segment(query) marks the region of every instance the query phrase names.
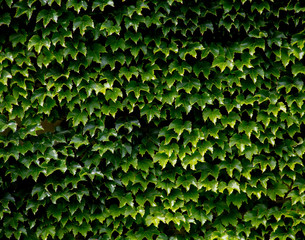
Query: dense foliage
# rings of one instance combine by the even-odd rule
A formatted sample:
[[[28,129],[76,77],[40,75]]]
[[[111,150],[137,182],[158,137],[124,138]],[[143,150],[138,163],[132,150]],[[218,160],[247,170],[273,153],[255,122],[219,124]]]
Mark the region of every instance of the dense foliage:
[[[94,0],[90,1],[78,0],[0,0],[0,239],[136,239],[184,239],[305,239],[305,186],[304,155],[305,91],[304,80],[305,6],[303,1],[272,1],[222,0],[218,1],[160,0]]]

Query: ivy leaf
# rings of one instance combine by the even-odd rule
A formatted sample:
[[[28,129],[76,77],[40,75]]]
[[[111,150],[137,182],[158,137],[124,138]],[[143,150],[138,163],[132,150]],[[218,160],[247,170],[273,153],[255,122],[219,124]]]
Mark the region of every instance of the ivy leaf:
[[[257,120],[258,122],[261,121],[265,126],[266,127],[269,125],[271,118],[265,111],[260,111],[257,116]]]
[[[79,0],[68,0],[66,4],[66,8],[68,9],[73,7],[76,12],[77,10],[78,15],[82,7],[85,10],[87,10],[88,5],[86,1],[82,0],[78,1]]]
[[[254,39],[250,37],[248,38],[246,38],[241,44],[242,51],[244,49],[249,49],[249,51],[250,55],[254,55],[256,48],[261,48],[264,52],[265,50],[265,40],[262,38]]]
[[[183,60],[185,60],[187,54],[191,55],[193,58],[197,58],[197,54],[196,50],[200,51],[204,50],[204,48],[201,44],[197,42],[192,42],[194,43],[188,43],[187,46],[184,47],[179,50],[179,57]]]
[[[138,69],[136,67],[132,66],[128,69],[128,68],[124,66],[124,68],[123,66],[120,70],[119,77],[125,76],[128,81],[130,81],[131,77],[134,75],[136,77],[138,77],[139,73],[138,74]]]
[[[101,64],[102,63],[101,60],[101,53],[106,53],[106,51],[105,47],[100,44],[96,43],[95,43],[90,46],[89,46],[88,50],[88,54],[87,55],[90,60],[89,61],[89,62],[93,61]]]
[[[32,47],[34,47],[36,52],[39,53],[40,53],[43,46],[44,46],[49,50],[51,45],[51,41],[47,38],[39,38],[41,37],[37,35],[33,35],[29,40],[27,48],[29,49],[27,50],[31,50]]]
[[[0,26],[4,24],[8,26],[10,25],[11,19],[10,13],[3,13],[5,14],[1,15],[0,20]]]
[[[262,31],[258,29],[253,29],[253,30],[249,32],[248,36],[252,38],[266,38],[268,37],[268,33],[266,31]]]
[[[221,121],[222,124],[225,128],[228,125],[230,125],[233,129],[237,121],[241,122],[240,116],[236,113],[235,112],[231,112],[227,115],[229,116],[222,116]]]
[[[165,220],[165,216],[162,216],[161,214],[157,216],[148,215],[145,219],[146,225],[149,226],[153,224],[156,228],[157,228],[161,220],[163,223]]]
[[[118,39],[117,40],[115,36],[109,36],[106,41],[105,47],[110,46],[113,52],[116,52],[119,48],[124,51],[125,49],[125,40],[122,38]]]
[[[225,169],[230,177],[232,178],[233,177],[233,173],[234,169],[239,170],[237,171],[242,172],[242,166],[241,162],[236,159],[231,162],[225,161],[220,163],[219,166],[220,171],[221,169]]]
[[[77,126],[82,122],[84,126],[87,123],[88,119],[88,113],[87,115],[86,111],[81,111],[75,108],[73,111],[68,113],[67,118],[67,119],[71,119],[72,117],[73,125],[73,126]]]
[[[211,64],[209,62],[205,61],[197,61],[193,68],[193,71],[197,77],[199,76],[200,72],[202,72],[204,76],[204,77],[208,79],[210,74]]]
[[[224,71],[227,66],[231,71],[233,69],[234,65],[233,61],[231,60],[226,59],[224,56],[219,56],[215,58],[214,59],[211,67],[219,67],[222,73]]]
[[[23,28],[20,32],[20,33],[13,34],[9,36],[9,40],[12,44],[13,47],[17,47],[15,46],[19,43],[21,43],[23,46],[27,39],[27,34],[25,30]]]
[[[7,83],[8,79],[14,78],[13,77],[8,71],[4,70],[3,70],[0,75],[1,77],[1,78],[0,82],[7,86],[9,84]]]
[[[146,115],[147,117],[148,122],[149,122],[155,117],[161,118],[160,117],[160,112],[156,105],[153,105],[151,108],[147,103],[141,110],[140,114],[142,115],[140,116]]]
[[[72,38],[72,32],[70,30],[66,30],[62,28],[60,28],[59,31],[55,32],[52,36],[52,43],[55,47],[58,42],[59,42],[61,46],[66,47],[65,42],[65,38],[70,37],[68,38]]]
[[[91,225],[86,222],[82,222],[82,224],[78,226],[75,226],[75,228],[73,228],[73,232],[75,236],[76,235],[79,233],[84,237],[86,237],[88,233],[88,232],[92,231],[92,229]]]
[[[227,189],[229,193],[229,195],[235,190],[237,190],[240,194],[240,186],[238,182],[234,180],[231,180],[228,184]]]
[[[37,64],[41,69],[43,65],[46,67],[48,67],[50,63],[54,60],[55,56],[51,53],[52,52],[44,49],[43,48],[43,52],[39,54],[39,55],[37,59]]]
[[[196,186],[197,186],[197,182],[195,177],[191,175],[182,175],[184,176],[179,176],[176,183],[178,188],[181,184],[186,190],[187,191],[189,191],[191,186],[191,185]]]
[[[59,16],[59,11],[54,10],[56,9],[49,9],[51,10],[42,9],[38,14],[36,18],[36,23],[43,19],[43,24],[45,28],[50,22],[52,19],[56,24],[58,20]]]
[[[234,205],[238,207],[239,210],[240,208],[241,207],[243,202],[248,203],[248,199],[246,194],[244,193],[240,193],[238,194],[237,193],[233,194],[227,195],[226,200],[226,202],[228,206],[232,203]]]
[[[114,6],[114,2],[111,0],[95,0],[92,4],[92,10],[93,12],[95,8],[99,7],[100,11],[102,11],[103,12],[105,7],[108,5],[109,6],[115,7]]]
[[[222,117],[222,115],[218,109],[213,109],[213,110],[209,108],[205,108],[203,111],[202,115],[205,122],[208,118],[209,119],[216,125],[217,119],[221,119]]]
[[[270,11],[270,6],[268,2],[260,2],[262,3],[257,3],[252,5],[251,8],[252,13],[255,10],[257,10],[261,15],[264,10],[265,8],[268,11]]]
[[[125,90],[126,88],[126,94],[129,94],[132,90],[134,93],[136,98],[139,99],[140,95],[141,95],[140,91],[144,91],[148,93],[149,93],[150,88],[149,87],[149,86],[143,83],[139,83],[135,81],[130,81],[126,87]]]
[[[118,88],[114,88],[112,89],[107,89],[106,91],[105,98],[108,102],[110,99],[114,102],[116,102],[118,97],[123,97],[123,95],[120,89]]]
[[[230,139],[229,146],[231,147],[235,145],[241,152],[244,152],[245,148],[245,146],[251,146],[251,142],[250,140],[246,135],[242,135],[234,134]]]
[[[239,133],[243,132],[247,133],[245,134],[250,138],[252,131],[256,131],[254,132],[258,133],[258,129],[256,123],[252,121],[249,122],[243,121],[239,124],[238,129]]]
[[[202,164],[198,164],[198,167],[196,169],[201,171],[201,176],[199,180],[198,179],[197,188],[201,189],[200,188],[201,183],[200,182],[205,180],[208,176],[214,177],[216,179],[218,178],[220,169],[218,165],[208,164],[210,163],[206,163]]]
[[[15,198],[9,193],[5,193],[5,195],[1,198],[1,202],[4,208],[9,208],[9,203],[12,202],[10,203],[15,204]]]
[[[190,134],[192,130],[192,123],[189,121],[183,122],[183,121],[179,119],[175,119],[175,120],[171,122],[168,128],[169,130],[172,129],[178,134],[179,137],[183,132],[184,130],[189,132]]]
[[[278,182],[274,183],[271,187],[268,187],[267,192],[267,193],[271,200],[275,201],[276,199],[276,195],[278,195],[280,197],[284,197],[287,192],[289,191],[288,186],[287,186],[284,184],[280,182]]]
[[[62,213],[67,211],[66,208],[67,206],[64,204],[57,204],[55,205],[50,205],[47,210],[47,213],[48,217],[52,216],[56,218],[59,222],[60,221],[62,217]],[[72,214],[73,216],[73,213]]]
[[[210,180],[206,179],[202,182],[202,184],[206,189],[204,190],[208,191],[212,191],[216,193],[218,191],[222,192],[224,190],[220,191],[222,190],[219,190],[219,182],[217,180],[213,180],[209,181]]]
[[[253,157],[253,155],[258,154],[258,147],[256,145],[252,144],[251,146],[246,146],[245,151],[245,157],[251,161]]]
[[[89,142],[86,136],[80,135],[82,134],[76,134],[78,135],[74,135],[70,142],[70,144],[74,144],[75,148],[77,149],[82,145],[88,145],[89,143]]]
[[[55,226],[50,225],[45,227],[44,227],[40,229],[38,229],[37,234],[36,232],[37,237],[43,239],[43,240],[47,240],[47,239],[49,235],[53,237],[51,238],[54,238],[56,233]]]
[[[299,193],[301,194],[305,192],[305,181],[302,177],[301,179],[297,179],[293,184],[293,186],[297,187],[299,189]]]
[[[16,11],[15,18],[17,18],[23,15],[24,14],[26,14],[28,18],[29,21],[32,16],[34,10],[36,10],[36,7],[34,6],[30,7],[28,6],[26,1],[21,1],[23,2],[18,2],[13,5],[13,8],[16,8]],[[8,5],[12,5],[10,4],[12,3],[8,4]]]
[[[172,71],[176,71],[180,74],[178,75],[184,76],[184,72],[187,71],[190,73],[192,71],[192,67],[184,61],[181,63],[177,62],[179,61],[174,61],[169,65],[169,69],[168,69],[171,74],[174,72]]]
[[[158,153],[154,155],[153,160],[154,162],[158,162],[161,166],[163,168],[165,168],[169,160],[169,157],[164,153]]]
[[[74,31],[79,28],[80,32],[82,36],[84,35],[88,27],[94,28],[94,23],[90,16],[86,15],[85,15],[81,17],[77,17],[73,22],[73,31]]]
[[[294,77],[298,75],[300,73],[305,74],[305,66],[301,63],[299,62],[293,65],[292,66],[291,70],[293,75],[294,75]]]

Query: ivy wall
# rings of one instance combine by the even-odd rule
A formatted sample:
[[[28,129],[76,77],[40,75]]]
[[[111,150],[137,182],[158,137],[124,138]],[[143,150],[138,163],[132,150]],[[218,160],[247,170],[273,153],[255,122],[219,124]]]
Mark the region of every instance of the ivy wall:
[[[305,172],[304,167],[305,137],[305,91],[304,80],[305,6],[304,1],[221,0],[217,1],[175,0],[87,0],[0,0],[0,239],[48,240],[55,239],[126,239],[130,240],[241,239],[304,239],[305,219]]]

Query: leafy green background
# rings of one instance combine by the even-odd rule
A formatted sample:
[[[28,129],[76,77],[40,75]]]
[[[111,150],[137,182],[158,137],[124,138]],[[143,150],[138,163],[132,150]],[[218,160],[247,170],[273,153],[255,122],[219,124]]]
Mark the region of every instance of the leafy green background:
[[[144,0],[79,0],[0,0],[0,221],[0,239],[136,239],[171,239],[304,239],[305,191],[304,169],[305,99],[304,75],[305,5],[303,1],[270,1],[222,0],[216,1]]]

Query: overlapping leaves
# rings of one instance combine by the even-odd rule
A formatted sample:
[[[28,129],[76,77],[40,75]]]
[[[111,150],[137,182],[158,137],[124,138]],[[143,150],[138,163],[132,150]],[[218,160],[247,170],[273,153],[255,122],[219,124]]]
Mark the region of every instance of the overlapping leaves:
[[[75,0],[18,1],[4,0],[0,2],[0,83],[0,230],[0,239],[303,239],[304,191],[303,171],[305,115],[304,94],[304,7],[301,2],[226,0],[216,2],[171,0],[127,1],[97,0],[93,1]]]

